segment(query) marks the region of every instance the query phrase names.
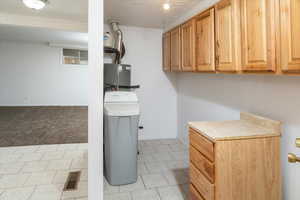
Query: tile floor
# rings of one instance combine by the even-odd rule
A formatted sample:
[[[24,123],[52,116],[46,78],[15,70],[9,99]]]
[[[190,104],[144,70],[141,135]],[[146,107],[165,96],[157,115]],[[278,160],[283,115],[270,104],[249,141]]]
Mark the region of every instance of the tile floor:
[[[154,140],[140,141],[139,144],[140,155],[138,157],[138,173],[139,175],[137,183],[123,186],[112,186],[107,183],[107,181],[104,182],[104,200],[187,200],[188,198],[188,157],[188,150],[187,146],[178,140],[168,139],[166,140]]]
[[[87,200],[87,144],[62,144],[58,145],[45,145],[14,147],[0,147],[0,200]],[[138,181],[134,184],[119,186],[111,186],[104,180],[104,200],[184,200],[188,199],[188,147],[178,140],[168,139],[166,140],[157,140],[139,141],[139,147],[140,153],[138,156]],[[80,182],[76,191],[63,192],[63,187],[69,171],[82,171]]]
[[[58,145],[40,145],[32,146],[10,147],[0,147],[0,200],[87,200],[87,191],[88,186],[87,181],[87,144],[62,144]],[[70,171],[82,171],[78,187],[79,190],[63,192],[64,184]]]

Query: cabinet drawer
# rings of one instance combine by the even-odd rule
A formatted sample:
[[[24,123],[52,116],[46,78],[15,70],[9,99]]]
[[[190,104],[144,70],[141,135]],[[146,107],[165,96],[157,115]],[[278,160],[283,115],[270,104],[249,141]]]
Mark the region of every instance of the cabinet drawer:
[[[190,144],[199,151],[206,157],[210,160],[213,161],[214,161],[214,143],[209,140],[203,136],[199,133],[190,128],[189,130]]]
[[[197,150],[192,146],[190,146],[190,160],[198,170],[200,170],[208,179],[211,183],[214,183],[214,164],[212,163],[208,160]]]
[[[191,163],[190,166],[190,179],[191,183],[195,186],[196,190],[202,195],[205,200],[214,200],[214,184],[211,184],[201,172]]]
[[[190,200],[204,200],[202,197],[192,184],[190,184]]]

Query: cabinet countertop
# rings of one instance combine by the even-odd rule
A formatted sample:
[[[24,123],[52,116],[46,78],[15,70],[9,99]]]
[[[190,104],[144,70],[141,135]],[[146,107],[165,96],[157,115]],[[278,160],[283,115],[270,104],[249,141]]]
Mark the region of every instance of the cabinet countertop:
[[[220,121],[211,121],[193,122],[189,122],[189,127],[202,134],[212,141],[225,140],[242,139],[251,138],[268,137],[281,136],[281,122],[269,119],[248,113],[241,113],[240,120]]]

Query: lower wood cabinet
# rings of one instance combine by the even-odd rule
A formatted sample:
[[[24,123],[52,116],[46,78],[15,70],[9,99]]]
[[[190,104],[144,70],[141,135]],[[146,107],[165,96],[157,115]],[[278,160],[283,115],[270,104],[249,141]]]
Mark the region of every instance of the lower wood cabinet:
[[[195,148],[191,145],[190,148],[190,159],[193,160],[193,165],[202,172],[205,177],[212,183],[214,182],[215,178],[215,167],[213,162],[211,162],[202,154]]]
[[[195,187],[194,188],[193,184],[190,184],[190,200],[204,200],[204,199],[199,193]]]
[[[203,198],[203,199],[208,200],[214,200],[215,190],[215,185],[211,183],[206,178],[193,164],[192,162],[190,165],[190,181],[191,183],[196,189]]]
[[[190,128],[189,135],[190,133],[190,199],[193,200],[281,200],[281,184],[280,161],[280,137],[258,137],[238,139],[227,139],[214,141],[210,141],[206,136],[200,132]]]

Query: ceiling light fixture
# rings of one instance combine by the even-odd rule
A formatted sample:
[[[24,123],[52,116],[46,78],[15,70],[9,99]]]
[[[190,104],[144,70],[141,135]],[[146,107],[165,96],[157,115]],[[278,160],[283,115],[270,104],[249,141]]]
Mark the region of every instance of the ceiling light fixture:
[[[48,2],[48,0],[22,0],[25,5],[29,8],[37,10],[40,10],[44,8]]]
[[[170,8],[170,4],[168,3],[164,3],[163,6],[164,11],[165,10],[169,10]]]

